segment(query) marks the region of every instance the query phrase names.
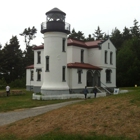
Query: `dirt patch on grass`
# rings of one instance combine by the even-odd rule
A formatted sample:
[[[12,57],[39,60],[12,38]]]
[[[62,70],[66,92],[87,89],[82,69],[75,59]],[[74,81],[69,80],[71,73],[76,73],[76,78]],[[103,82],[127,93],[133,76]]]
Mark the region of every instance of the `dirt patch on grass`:
[[[129,137],[133,139],[137,139],[140,134],[140,107],[130,103],[130,98],[122,97],[121,98],[117,97],[118,98],[112,97],[107,97],[105,98],[91,99],[79,104],[71,105],[55,110],[49,112],[42,115],[37,116],[22,120],[12,124],[1,127],[0,128],[0,133],[6,135],[4,134],[12,133],[19,137],[23,137],[25,138],[38,135],[39,134],[43,134],[55,131],[73,134],[78,134],[76,133],[85,134],[91,134],[89,135],[95,134],[111,136],[124,136]]]

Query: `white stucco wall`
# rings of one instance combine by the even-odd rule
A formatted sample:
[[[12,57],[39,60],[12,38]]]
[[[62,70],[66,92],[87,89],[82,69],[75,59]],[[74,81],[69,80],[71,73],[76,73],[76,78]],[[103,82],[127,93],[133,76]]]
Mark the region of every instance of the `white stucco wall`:
[[[67,61],[69,63],[81,62],[81,50],[84,50],[84,63],[88,63],[88,49],[80,47],[74,46],[68,46],[67,49],[68,47]]]
[[[43,60],[44,56],[44,50],[42,49],[38,49],[40,50],[34,50],[34,86],[38,87],[39,85],[39,87],[42,86],[44,77],[43,75],[44,67],[43,69],[44,65],[44,58]],[[37,69],[41,69],[42,70],[41,73],[41,81],[38,81],[37,78]],[[40,62],[42,63],[37,63],[37,59],[38,55],[37,57],[37,52],[41,52],[41,61]]]
[[[90,63],[92,65],[96,66],[100,66],[101,64],[101,50],[98,49],[100,48],[90,48],[92,49],[88,49],[88,63]]]
[[[31,71],[35,70],[33,69],[26,69],[26,86],[31,86],[29,85],[33,86],[34,85],[34,81],[31,81]]]
[[[48,32],[44,34],[44,62],[46,61],[46,56],[49,56],[49,71],[45,72],[47,71],[44,69],[43,74],[45,78],[44,79],[43,84],[41,88],[43,90],[62,90],[69,89],[69,88],[66,82],[62,81],[62,67],[65,66],[66,71],[65,78],[67,82],[67,79],[67,47],[65,47],[65,52],[62,52],[62,42],[63,38],[67,39],[67,34],[59,32]],[[67,46],[67,42],[66,40],[65,45],[66,46]],[[44,68],[45,68],[45,64],[44,63]]]
[[[85,87],[86,85],[86,80],[87,82],[86,78],[87,80],[86,73],[87,75],[87,70],[83,69],[82,68],[81,81],[83,82],[79,83],[78,82],[78,75],[77,70],[79,69],[76,69],[72,68],[74,69],[69,69],[69,88],[72,89],[81,89]]]
[[[107,86],[108,87],[116,87],[116,49],[110,40],[109,38],[108,40],[101,45],[101,65],[99,65],[103,70],[101,72],[101,82]],[[106,70],[109,69],[112,71],[111,74],[111,82],[109,83],[106,82]],[[112,60],[112,64],[110,64],[110,55],[111,51],[113,53]],[[105,62],[105,51],[107,51],[107,65]],[[110,44],[108,47],[108,43]]]

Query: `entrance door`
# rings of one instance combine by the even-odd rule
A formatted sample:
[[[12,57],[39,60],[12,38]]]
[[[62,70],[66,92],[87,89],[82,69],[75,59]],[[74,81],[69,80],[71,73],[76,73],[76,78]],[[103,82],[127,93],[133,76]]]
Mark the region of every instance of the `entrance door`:
[[[98,71],[94,71],[88,70],[87,73],[87,86],[89,87],[100,86],[100,73]]]
[[[89,87],[93,87],[93,72],[91,71],[87,71],[87,86]]]

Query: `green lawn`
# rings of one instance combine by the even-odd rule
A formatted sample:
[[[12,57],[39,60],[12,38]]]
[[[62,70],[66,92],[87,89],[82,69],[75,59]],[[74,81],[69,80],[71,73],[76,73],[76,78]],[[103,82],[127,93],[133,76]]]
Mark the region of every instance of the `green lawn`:
[[[50,100],[44,101],[36,100],[32,100],[32,96],[33,92],[29,91],[27,91],[24,89],[21,90],[26,94],[22,95],[13,95],[8,97],[4,96],[6,97],[0,97],[0,112],[12,111],[13,110],[24,108],[28,108],[40,106],[51,104],[59,103],[67,101],[71,101],[69,100]]]

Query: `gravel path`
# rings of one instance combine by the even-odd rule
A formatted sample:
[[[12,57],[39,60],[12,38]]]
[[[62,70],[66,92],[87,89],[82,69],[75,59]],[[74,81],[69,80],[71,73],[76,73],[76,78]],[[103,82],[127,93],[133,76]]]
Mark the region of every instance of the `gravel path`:
[[[81,100],[75,100],[77,101],[72,101],[60,103],[49,105],[37,107],[28,109],[21,109],[17,110],[4,113],[0,113],[0,126],[12,123],[17,121],[23,119],[34,116],[38,116],[37,115],[45,113],[52,110],[60,108],[64,106],[79,102],[83,101]]]

